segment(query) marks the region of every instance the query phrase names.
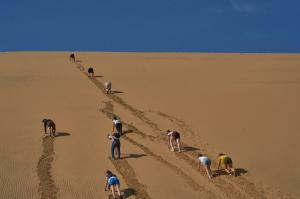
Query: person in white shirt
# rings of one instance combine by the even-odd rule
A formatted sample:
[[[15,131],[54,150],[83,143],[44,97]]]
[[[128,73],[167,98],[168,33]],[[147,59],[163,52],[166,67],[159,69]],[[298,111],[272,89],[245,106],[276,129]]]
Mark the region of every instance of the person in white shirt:
[[[201,171],[201,164],[204,167],[209,179],[212,179],[213,177],[213,176],[212,172],[210,168],[211,164],[211,160],[206,156],[205,156],[200,153],[198,155],[198,170]]]
[[[122,135],[122,123],[120,119],[119,119],[115,116],[114,115],[113,122],[113,130],[112,130],[113,132],[116,128],[116,130],[120,135]]]
[[[111,92],[112,84],[110,81],[107,81],[106,83],[105,81],[104,87],[106,94],[113,93]]]
[[[168,145],[172,152],[173,150],[174,152],[174,143],[172,142],[176,141],[177,145],[178,152],[181,152],[181,146],[180,137],[180,133],[176,131],[173,131],[167,130],[166,134],[168,137]]]

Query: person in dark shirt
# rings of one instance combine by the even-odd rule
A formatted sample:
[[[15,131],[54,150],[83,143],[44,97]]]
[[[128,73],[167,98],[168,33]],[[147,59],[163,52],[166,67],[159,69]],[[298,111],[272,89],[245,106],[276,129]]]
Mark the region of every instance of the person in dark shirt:
[[[117,131],[115,134],[114,132],[111,136],[109,133],[108,138],[109,139],[112,141],[111,150],[112,159],[115,159],[114,155],[115,149],[117,149],[118,155],[118,159],[120,159],[120,135]]]
[[[90,77],[94,77],[94,69],[91,67],[89,67],[88,70],[88,76]]]
[[[177,144],[178,153],[179,152],[181,152],[181,148],[180,133],[176,131],[173,131],[167,130],[166,134],[168,138],[168,142],[169,148],[172,150],[170,151],[174,151],[174,143],[172,142],[176,142]]]
[[[71,62],[75,62],[75,54],[74,53],[70,54],[70,57],[69,58]]]

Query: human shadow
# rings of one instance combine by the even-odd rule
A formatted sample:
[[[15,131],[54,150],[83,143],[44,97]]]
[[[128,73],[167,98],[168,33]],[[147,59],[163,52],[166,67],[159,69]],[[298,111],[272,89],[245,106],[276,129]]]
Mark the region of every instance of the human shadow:
[[[61,137],[66,136],[70,136],[70,133],[64,132],[56,132],[55,137]]]
[[[192,151],[196,151],[201,149],[193,147],[187,146],[183,147],[182,150],[183,152]]]
[[[122,158],[121,159],[136,158],[138,158],[146,156],[146,154],[122,154]]]
[[[242,168],[235,168],[235,176],[238,177],[236,176],[241,176],[243,174],[248,173],[248,171]],[[215,177],[219,176],[228,175],[230,175],[223,169],[221,170],[216,170],[214,173]]]
[[[129,133],[133,133],[133,130],[129,129],[125,130],[122,132],[122,135],[129,134]]]
[[[235,170],[236,176],[241,176],[243,174],[248,173],[248,171],[242,168],[236,168]]]
[[[112,95],[113,94],[125,93],[123,91],[112,91]]]
[[[136,194],[136,190],[131,188],[127,188],[122,190],[124,193],[123,198],[127,198]]]
[[[97,75],[92,76],[95,78],[100,78],[105,76]]]
[[[83,60],[77,60],[74,62],[79,63],[83,62],[81,61]]]

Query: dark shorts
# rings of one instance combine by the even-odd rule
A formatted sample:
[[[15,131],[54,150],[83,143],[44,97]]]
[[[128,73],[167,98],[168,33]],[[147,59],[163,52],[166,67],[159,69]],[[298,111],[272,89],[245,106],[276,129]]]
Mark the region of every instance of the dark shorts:
[[[208,166],[212,165],[211,164],[211,160],[209,159],[205,159],[203,163],[203,165]]]
[[[232,164],[232,159],[228,157],[224,159],[224,164]]]
[[[173,135],[173,136],[175,140],[180,139],[180,134],[178,132],[174,132]]]
[[[88,71],[88,73],[94,73],[94,70],[91,68],[89,68]]]

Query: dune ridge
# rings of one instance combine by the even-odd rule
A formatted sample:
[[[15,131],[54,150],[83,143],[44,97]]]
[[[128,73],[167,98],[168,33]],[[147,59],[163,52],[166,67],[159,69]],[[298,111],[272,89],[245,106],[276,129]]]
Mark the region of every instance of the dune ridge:
[[[112,53],[80,52],[75,54],[80,60],[76,62],[69,62],[69,52],[21,52],[21,53],[0,53],[2,73],[0,75],[1,89],[0,96],[3,101],[0,105],[2,125],[0,136],[0,172],[1,198],[112,198],[110,191],[104,191],[105,177],[104,173],[108,169],[117,174],[121,182],[121,190],[126,198],[227,198],[297,198],[297,177],[300,173],[290,165],[299,160],[293,155],[299,146],[295,145],[299,107],[296,102],[300,99],[297,91],[300,75],[297,65],[300,59],[299,55],[285,55],[174,53]],[[198,172],[196,155],[200,152],[211,157],[213,171],[217,166],[217,154],[221,151],[232,156],[238,175],[237,177],[228,176],[221,171],[216,173],[217,177],[210,181],[204,172]],[[120,117],[124,125],[124,135],[121,139],[121,161],[110,159],[110,142],[107,138],[107,132],[111,133],[112,119],[115,115]],[[181,133],[183,153],[170,152],[167,147],[165,133],[167,129],[176,129]],[[58,135],[54,140],[44,134],[41,119],[46,117],[53,119],[57,125]],[[106,79],[113,83],[113,93],[107,95],[102,88]],[[277,158],[286,157],[285,165],[290,175],[277,172],[282,170],[283,162],[276,162]],[[96,75],[92,78],[87,76],[86,69],[91,66],[95,69]],[[266,183],[265,179],[274,181]],[[283,142],[277,142],[285,138]]]

